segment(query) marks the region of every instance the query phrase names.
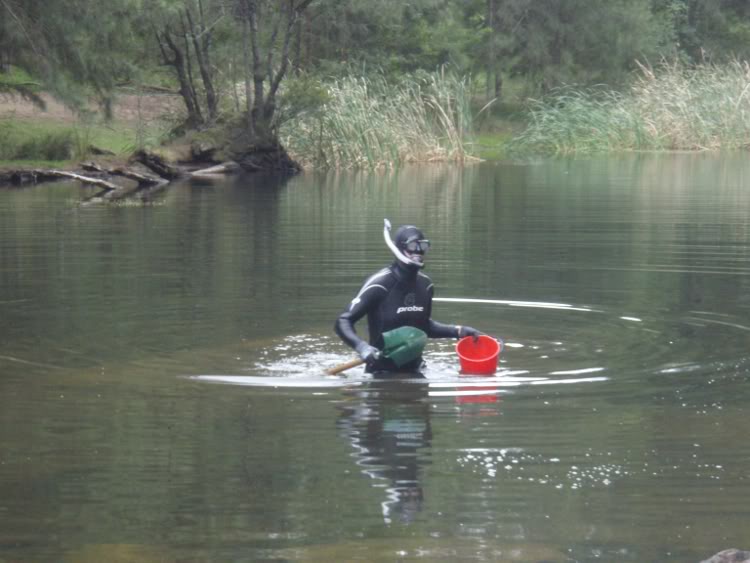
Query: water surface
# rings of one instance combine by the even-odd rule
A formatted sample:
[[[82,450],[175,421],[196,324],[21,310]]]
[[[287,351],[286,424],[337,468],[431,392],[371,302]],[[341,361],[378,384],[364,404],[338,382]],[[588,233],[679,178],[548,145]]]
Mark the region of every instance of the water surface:
[[[172,186],[153,206],[79,206],[90,189],[62,183],[0,192],[0,561],[347,561],[440,560],[457,561],[698,561],[726,547],[750,547],[748,405],[750,274],[749,165],[743,156],[639,156],[454,167],[416,167],[384,173],[307,174],[287,180],[258,176]],[[505,341],[499,372],[492,378],[460,377],[451,341],[431,341],[425,380],[373,382],[358,367],[345,378],[326,378],[322,371],[353,356],[332,334],[333,321],[367,275],[391,261],[381,233],[383,217],[419,225],[433,242],[426,270],[436,283],[435,319],[472,325]]]

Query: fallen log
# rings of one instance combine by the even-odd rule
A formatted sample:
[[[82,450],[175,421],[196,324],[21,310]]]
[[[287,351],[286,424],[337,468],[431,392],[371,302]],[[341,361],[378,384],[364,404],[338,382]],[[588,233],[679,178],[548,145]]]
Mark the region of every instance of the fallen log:
[[[83,169],[116,176],[121,176],[138,182],[138,186],[150,186],[169,182],[163,178],[145,175],[130,169],[122,168],[104,168],[94,163],[85,163],[81,165]]]
[[[169,164],[166,160],[155,154],[142,150],[140,150],[133,154],[132,160],[139,162],[155,173],[159,176],[168,180],[175,180],[183,174],[180,169]]]
[[[25,174],[29,174],[33,183],[53,179],[66,178],[76,180],[82,183],[98,186],[106,189],[107,191],[121,189],[118,185],[102,179],[85,176],[75,173],[57,170],[35,169],[24,171]]]
[[[211,177],[219,175],[230,174],[238,172],[240,170],[240,166],[236,162],[231,161],[203,169],[195,170],[189,174],[193,177]]]

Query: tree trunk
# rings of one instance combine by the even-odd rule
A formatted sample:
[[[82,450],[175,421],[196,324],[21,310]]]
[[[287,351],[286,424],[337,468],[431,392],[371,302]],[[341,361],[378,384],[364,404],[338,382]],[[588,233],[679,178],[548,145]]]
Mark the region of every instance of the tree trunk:
[[[189,80],[185,62],[185,56],[174,40],[168,27],[160,35],[157,31],[156,35],[162,55],[165,64],[173,67],[177,75],[180,87],[179,91],[187,110],[188,116],[186,121],[187,127],[195,127],[203,122],[202,115]],[[172,56],[168,55],[170,51]]]
[[[252,117],[253,100],[251,79],[252,73],[252,64],[250,50],[250,30],[249,17],[243,17],[243,49],[245,70],[244,75],[246,101],[247,123],[247,127],[248,131],[251,135],[255,135],[254,124]]]
[[[260,128],[265,96],[264,87],[266,76],[262,63],[262,59],[259,44],[257,13],[257,3],[253,0],[247,0],[248,8],[248,16],[249,32],[252,60],[253,102],[251,113],[252,127],[256,134],[262,137],[267,135],[269,132]]]
[[[257,0],[236,0],[243,26],[243,46],[246,70],[245,83],[248,111],[246,131],[234,136],[230,150],[235,160],[246,170],[269,169],[297,171],[300,167],[291,160],[278,139],[274,126],[274,117],[276,110],[276,95],[289,67],[290,49],[299,17],[313,0],[287,0],[277,3],[270,3],[279,11],[272,14],[262,8],[265,4]],[[273,66],[275,56],[278,61],[278,67]],[[264,30],[263,36],[259,32],[260,28]]]
[[[185,47],[184,56],[183,58],[185,65],[187,77],[187,83],[196,107],[197,111],[200,116],[200,120],[199,124],[203,123],[204,121],[199,100],[195,86],[195,82],[192,69],[192,59],[190,53],[190,43],[188,37],[189,33],[188,32],[187,23],[183,17],[180,18],[183,31],[182,36]]]
[[[212,121],[217,117],[218,99],[213,83],[210,60],[211,32],[206,29],[203,17],[202,3],[199,2],[199,10],[200,18],[197,28],[198,33],[196,33],[196,26],[189,8],[186,8],[185,12],[189,23],[191,36],[206,96],[206,106],[209,120]]]

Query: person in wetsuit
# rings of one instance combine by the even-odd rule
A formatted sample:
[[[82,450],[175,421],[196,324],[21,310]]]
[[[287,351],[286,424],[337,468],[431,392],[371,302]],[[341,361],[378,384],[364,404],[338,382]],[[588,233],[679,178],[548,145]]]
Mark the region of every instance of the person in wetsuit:
[[[396,258],[393,263],[372,275],[367,279],[346,310],[340,314],[335,323],[335,331],[342,340],[356,351],[366,363],[366,371],[370,373],[383,372],[419,372],[423,363],[421,357],[399,367],[391,360],[380,355],[384,345],[383,333],[404,326],[412,326],[424,331],[429,338],[462,338],[471,335],[475,340],[482,333],[469,326],[443,324],[431,319],[432,302],[434,286],[430,278],[422,272],[425,254],[431,245],[420,229],[412,225],[401,226],[396,232],[393,241],[390,236],[390,223],[386,218],[383,237]],[[367,315],[369,343],[358,336],[353,325]]]

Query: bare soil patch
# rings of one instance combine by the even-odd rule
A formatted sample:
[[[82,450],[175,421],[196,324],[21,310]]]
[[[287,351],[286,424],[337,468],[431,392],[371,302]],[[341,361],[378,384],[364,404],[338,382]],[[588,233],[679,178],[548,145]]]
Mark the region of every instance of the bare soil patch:
[[[147,123],[160,118],[177,113],[181,110],[181,101],[178,95],[163,93],[138,94],[118,94],[113,108],[115,121],[126,122],[130,123],[140,121]],[[42,98],[46,104],[45,110],[18,96],[0,95],[0,119],[5,118],[45,120],[52,120],[58,122],[76,122],[79,118],[74,112],[48,94],[42,94]]]

